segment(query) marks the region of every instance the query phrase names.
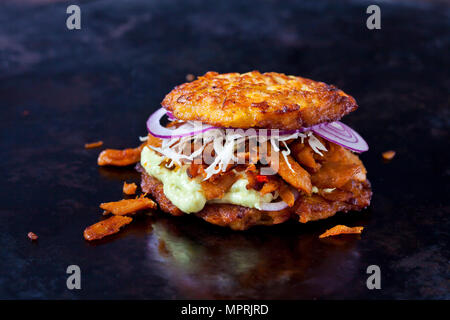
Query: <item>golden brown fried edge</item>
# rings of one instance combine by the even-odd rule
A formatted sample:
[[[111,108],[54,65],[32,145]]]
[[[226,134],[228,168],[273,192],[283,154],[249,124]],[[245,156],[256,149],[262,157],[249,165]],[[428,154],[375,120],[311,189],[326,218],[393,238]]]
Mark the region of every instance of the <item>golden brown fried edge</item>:
[[[173,113],[178,119],[201,121],[211,125],[223,127],[246,128],[254,127],[261,128],[298,129],[302,127],[307,127],[324,122],[336,121],[345,115],[353,111],[358,107],[354,98],[333,86],[301,77],[272,72],[262,74],[256,70],[243,74],[235,73],[219,74],[215,72],[209,72],[195,80],[175,87],[162,101],[162,106]]]

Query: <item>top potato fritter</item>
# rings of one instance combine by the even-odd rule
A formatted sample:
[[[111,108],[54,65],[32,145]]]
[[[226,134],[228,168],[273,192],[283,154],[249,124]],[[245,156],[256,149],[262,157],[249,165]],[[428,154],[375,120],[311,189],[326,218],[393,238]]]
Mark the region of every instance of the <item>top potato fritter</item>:
[[[259,128],[297,129],[325,122],[335,121],[357,108],[356,100],[334,86],[300,77],[271,72],[262,74],[258,70],[243,74],[236,73],[220,74],[213,72],[209,72],[192,82],[185,83],[174,88],[165,98],[162,103],[163,107],[172,112],[174,116],[182,120],[194,120],[221,127],[248,128],[252,127]]]

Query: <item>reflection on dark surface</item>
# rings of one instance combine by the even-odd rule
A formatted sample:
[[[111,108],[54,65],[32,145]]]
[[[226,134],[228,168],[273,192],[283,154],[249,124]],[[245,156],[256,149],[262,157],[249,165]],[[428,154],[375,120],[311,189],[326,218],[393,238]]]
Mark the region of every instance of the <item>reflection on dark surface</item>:
[[[210,226],[203,223],[187,223],[178,219],[160,217],[153,224],[153,236],[148,245],[148,254],[162,262],[162,271],[175,286],[180,296],[195,298],[300,298],[311,298],[323,296],[340,290],[356,277],[359,269],[359,253],[355,246],[359,236],[345,236],[319,240],[317,228],[308,228],[297,225],[280,226],[275,232],[268,233],[266,228],[248,233],[219,230],[206,231]]]

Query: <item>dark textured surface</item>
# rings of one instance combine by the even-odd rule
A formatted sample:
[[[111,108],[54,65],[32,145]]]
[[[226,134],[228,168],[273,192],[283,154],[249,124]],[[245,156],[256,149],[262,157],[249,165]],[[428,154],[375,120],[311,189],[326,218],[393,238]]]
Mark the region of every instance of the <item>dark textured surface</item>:
[[[66,5],[58,1],[2,1],[0,5],[0,172],[1,176],[0,233],[0,298],[134,298],[157,299],[188,298],[306,298],[333,299],[450,298],[449,245],[449,111],[450,13],[444,2],[435,7],[425,2],[381,2],[382,30],[370,31],[365,27],[367,2],[307,1],[303,2],[247,1],[193,1],[189,6],[181,1],[81,1],[82,31],[68,31],[65,27]],[[99,202],[120,199],[122,181],[140,179],[131,169],[98,168],[96,164],[97,150],[84,150],[83,143],[102,139],[107,147],[126,147],[138,145],[138,135],[145,135],[145,120],[172,87],[183,82],[187,73],[202,74],[210,69],[220,72],[243,72],[255,69],[299,75],[335,84],[356,98],[361,108],[343,120],[364,135],[371,149],[362,156],[375,192],[370,210],[338,216],[326,221],[306,225],[290,224],[238,233],[211,226],[193,217],[173,218],[162,215],[139,219],[119,234],[95,244],[84,242],[82,229],[100,219]],[[367,226],[360,238],[352,236],[318,240],[318,234],[337,223]],[[66,288],[66,267],[71,264],[80,265],[82,272],[82,291],[71,291]],[[380,265],[382,275],[382,290],[366,289],[366,267],[372,264]],[[397,157],[390,163],[383,163],[380,153],[388,149],[397,150]],[[31,243],[26,236],[30,230],[39,235],[38,243]]]

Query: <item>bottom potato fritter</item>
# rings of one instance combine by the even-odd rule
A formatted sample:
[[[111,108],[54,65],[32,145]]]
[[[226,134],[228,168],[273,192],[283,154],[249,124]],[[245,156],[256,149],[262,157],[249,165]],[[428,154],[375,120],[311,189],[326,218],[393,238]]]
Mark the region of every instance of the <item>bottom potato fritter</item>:
[[[346,212],[352,210],[360,211],[369,205],[372,193],[370,187],[369,180],[361,181],[352,180],[340,188],[336,190],[339,196],[335,199],[331,199],[329,195],[314,194],[310,196],[306,195],[300,195],[293,207],[288,207],[280,211],[266,211],[230,204],[208,204],[200,211],[194,214],[199,217],[210,223],[225,227],[229,227],[234,230],[245,230],[253,226],[260,225],[265,225],[267,226],[282,223],[290,219],[295,219],[302,223],[328,218],[336,214],[336,212]],[[138,164],[136,168],[142,175],[141,187],[143,191],[151,194],[159,205],[161,210],[175,216],[185,215],[165,196],[163,189],[163,184],[158,180],[148,175],[142,167]]]

